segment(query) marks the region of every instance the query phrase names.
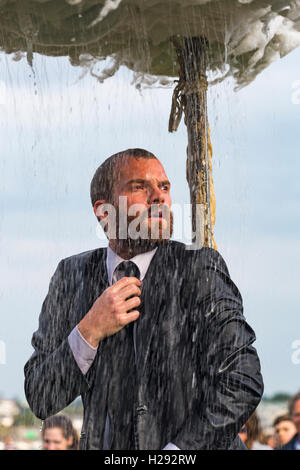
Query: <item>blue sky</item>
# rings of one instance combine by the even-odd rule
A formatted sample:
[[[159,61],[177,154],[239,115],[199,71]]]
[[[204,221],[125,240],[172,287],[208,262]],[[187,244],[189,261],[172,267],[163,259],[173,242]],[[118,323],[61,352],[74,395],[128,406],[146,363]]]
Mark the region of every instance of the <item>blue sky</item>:
[[[89,185],[95,169],[109,155],[129,147],[143,147],[155,153],[161,160],[171,181],[173,203],[189,203],[188,188],[185,179],[185,168],[187,137],[183,121],[177,133],[171,135],[167,131],[172,89],[147,89],[140,93],[131,84],[133,74],[124,68],[114,77],[101,84],[88,75],[78,81],[81,70],[70,65],[67,59],[34,57],[34,73],[24,60],[16,62],[0,54],[1,79],[5,89],[0,106],[1,175],[0,190],[0,307],[1,317],[0,340],[6,344],[6,364],[0,364],[0,392],[7,397],[23,397],[23,367],[32,352],[31,338],[38,325],[38,315],[52,275],[61,258],[106,244],[97,234],[97,224],[89,201]],[[296,392],[300,387],[299,377],[300,365],[292,362],[292,341],[300,340],[299,289],[300,243],[299,239],[300,215],[299,155],[300,141],[300,105],[292,103],[293,83],[300,79],[300,50],[296,50],[267,69],[249,86],[236,93],[230,80],[211,88],[208,93],[209,115],[214,153],[213,172],[217,202],[215,236],[219,250],[227,264],[232,278],[242,293],[245,316],[257,334],[256,347],[261,359],[266,395],[279,391]]]

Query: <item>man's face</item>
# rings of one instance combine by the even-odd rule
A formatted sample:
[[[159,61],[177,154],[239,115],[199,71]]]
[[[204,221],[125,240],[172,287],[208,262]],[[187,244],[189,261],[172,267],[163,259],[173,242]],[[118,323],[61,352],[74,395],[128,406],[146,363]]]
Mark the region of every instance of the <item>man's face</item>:
[[[286,420],[288,421],[282,421],[275,426],[276,445],[279,446],[283,445],[290,441],[297,431],[293,422]]]
[[[294,422],[297,429],[297,433],[299,433],[300,435],[300,400],[297,400],[294,404],[292,418]]]
[[[134,221],[140,220],[138,228],[143,234],[147,233],[147,239],[151,241],[160,241],[163,239],[169,239],[172,233],[172,215],[170,209],[171,205],[170,188],[170,183],[160,162],[156,159],[148,159],[127,157],[117,169],[116,173],[118,176],[115,183],[113,204],[119,212],[120,197],[126,197],[127,202],[126,206],[128,227]]]

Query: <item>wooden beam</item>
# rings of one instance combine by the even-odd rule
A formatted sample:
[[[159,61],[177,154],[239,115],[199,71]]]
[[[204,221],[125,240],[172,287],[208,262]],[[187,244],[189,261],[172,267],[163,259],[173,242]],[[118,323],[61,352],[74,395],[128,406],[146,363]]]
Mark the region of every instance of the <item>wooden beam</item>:
[[[216,248],[212,231],[211,192],[213,196],[213,211],[215,205],[214,194],[212,190],[211,164],[209,156],[209,134],[207,112],[207,79],[206,75],[207,63],[207,54],[208,42],[204,37],[187,37],[180,41],[173,37],[179,63],[179,81],[174,94],[169,130],[172,131],[177,129],[183,110],[185,115],[185,123],[187,127],[188,139],[186,174],[190,190],[190,199],[192,207],[192,220],[193,242],[199,245]],[[213,222],[215,217],[213,213]]]

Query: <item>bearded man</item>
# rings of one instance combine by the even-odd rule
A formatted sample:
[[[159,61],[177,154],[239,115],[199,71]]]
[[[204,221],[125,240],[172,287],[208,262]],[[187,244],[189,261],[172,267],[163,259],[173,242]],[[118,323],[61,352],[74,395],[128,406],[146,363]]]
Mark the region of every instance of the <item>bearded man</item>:
[[[170,183],[160,162],[153,154],[142,149],[129,149],[110,157],[98,168],[91,182],[91,199],[94,211],[109,240],[108,247],[89,251],[61,260],[52,278],[39,320],[39,328],[33,335],[32,344],[35,351],[25,366],[25,394],[35,416],[44,419],[60,411],[81,394],[85,413],[79,449],[182,449],[186,450],[243,448],[237,435],[239,430],[255,410],[262,396],[263,386],[258,356],[254,347],[255,335],[243,316],[242,297],[230,278],[226,264],[218,252],[210,248],[187,250],[184,244],[170,240],[172,229]]]

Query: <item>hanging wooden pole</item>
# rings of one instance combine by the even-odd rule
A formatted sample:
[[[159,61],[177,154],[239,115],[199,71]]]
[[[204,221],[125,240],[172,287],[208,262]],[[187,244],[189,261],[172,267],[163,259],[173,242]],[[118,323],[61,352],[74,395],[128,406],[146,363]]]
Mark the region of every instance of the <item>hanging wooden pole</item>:
[[[174,91],[172,107],[169,125],[169,131],[177,130],[183,110],[188,134],[188,141],[186,175],[190,190],[190,199],[192,207],[192,220],[193,242],[199,245],[217,248],[213,236],[214,211],[215,203],[212,181],[210,156],[211,146],[209,140],[209,134],[207,112],[207,80],[206,76],[207,60],[207,50],[208,44],[206,39],[202,37],[192,37],[181,40],[173,38],[178,58],[180,69],[178,84]]]

